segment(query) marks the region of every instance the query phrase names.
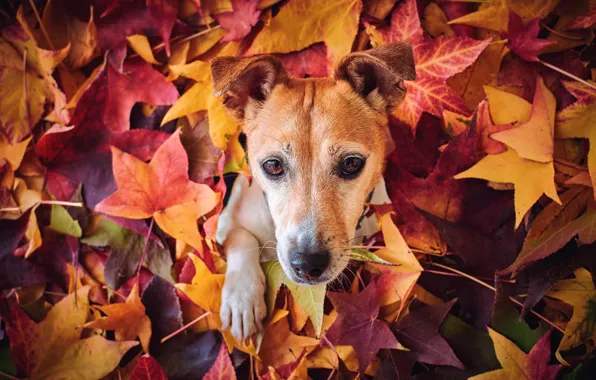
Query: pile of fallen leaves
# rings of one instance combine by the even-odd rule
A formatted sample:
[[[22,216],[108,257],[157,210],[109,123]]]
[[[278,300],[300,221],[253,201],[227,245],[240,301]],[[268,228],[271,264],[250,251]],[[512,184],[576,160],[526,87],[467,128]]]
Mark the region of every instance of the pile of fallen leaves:
[[[594,378],[596,371],[596,210],[594,191],[596,174],[596,73],[594,35],[596,1],[543,0],[456,1],[452,0],[69,0],[28,1],[6,0],[0,7],[0,375],[13,379],[246,379],[359,378],[404,379],[408,377],[566,379]],[[212,90],[208,60],[215,57],[274,53],[295,77],[328,77],[337,61],[348,53],[401,40],[411,41],[418,79],[406,83],[407,97],[391,118],[390,128],[395,144],[384,173],[391,204],[371,205],[370,212],[378,217],[380,232],[353,249],[353,261],[344,276],[328,286],[303,287],[286,279],[277,262],[266,263],[268,315],[264,330],[248,342],[238,342],[220,326],[219,309],[226,262],[214,236],[227,187],[222,176],[232,172],[249,175],[240,139],[241,126],[228,117]]]

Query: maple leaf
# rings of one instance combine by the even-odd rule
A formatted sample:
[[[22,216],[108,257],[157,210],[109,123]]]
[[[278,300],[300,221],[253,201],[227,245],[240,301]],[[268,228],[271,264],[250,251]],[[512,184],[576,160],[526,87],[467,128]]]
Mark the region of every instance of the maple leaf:
[[[236,373],[228,352],[228,348],[226,347],[225,342],[222,342],[217,358],[210,369],[205,375],[202,379],[209,380],[236,380]]]
[[[326,1],[323,7],[317,0],[306,0],[298,2],[291,2],[283,6],[275,17],[258,33],[246,54],[279,53],[287,53],[301,50],[315,43],[325,41],[332,62],[336,63],[351,50],[352,43],[358,30],[358,21],[363,3],[359,0],[340,0]],[[295,20],[302,20],[296,23]]]
[[[243,38],[249,34],[251,29],[259,20],[259,16],[261,12],[257,8],[259,1],[257,0],[231,0],[233,11],[231,12],[224,12],[215,14],[214,17],[217,21],[227,32],[220,42],[225,42],[239,40]]]
[[[139,297],[137,285],[135,284],[125,303],[114,304],[98,307],[107,316],[85,324],[84,327],[91,328],[95,328],[115,331],[116,340],[121,341],[133,340],[139,337],[144,351],[149,353],[149,343],[151,335],[151,322],[145,314],[145,308]]]
[[[479,41],[467,37],[443,36],[430,40],[424,40],[416,6],[415,0],[408,0],[401,7],[397,8],[392,15],[392,23],[389,31],[367,28],[374,46],[410,39],[413,49],[416,72],[416,80],[404,82],[407,91],[405,99],[393,113],[415,129],[423,112],[427,112],[433,115],[440,117],[445,109],[462,114],[470,114],[468,110],[460,96],[446,84],[445,80],[451,76],[463,70],[474,62],[478,56],[486,47],[490,43],[490,39]]]
[[[218,196],[206,185],[190,182],[188,175],[188,161],[186,153],[180,141],[179,132],[176,132],[158,148],[149,164],[145,163],[137,158],[112,147],[114,173],[118,190],[98,204],[95,209],[106,214],[134,219],[141,219],[153,217],[159,226],[173,237],[186,242],[199,251],[203,249],[201,236],[196,225],[198,218],[212,209],[218,203]]]
[[[544,335],[544,337],[532,348],[531,352],[527,355],[514,344],[506,338],[495,331],[489,328],[489,333],[494,345],[498,360],[503,368],[498,370],[493,371],[472,377],[473,380],[494,379],[508,379],[512,378],[521,379],[543,379],[554,380],[561,367],[560,365],[548,365],[550,357],[550,333]]]
[[[414,285],[422,272],[422,268],[418,261],[406,243],[400,232],[393,222],[391,218],[390,214],[384,214],[381,220],[381,226],[385,247],[376,251],[375,255],[381,259],[393,265],[389,266],[375,263],[366,263],[366,267],[369,272],[379,275],[379,277],[375,284],[375,292],[380,306],[388,305],[400,301],[406,300]],[[406,303],[402,301],[398,313],[402,310]]]
[[[579,16],[573,20],[566,26],[565,30],[572,30],[588,28],[596,23],[596,7],[592,7],[588,14],[584,16]]]
[[[509,41],[506,46],[513,51],[523,59],[532,62],[538,62],[539,60],[537,56],[543,49],[553,44],[552,42],[547,40],[537,38],[540,31],[540,19],[535,19],[531,21],[524,26],[523,20],[514,12],[510,10],[508,24],[508,29],[506,37]]]
[[[592,275],[586,269],[580,268],[574,272],[576,278],[560,281],[555,284],[547,294],[547,296],[561,300],[569,304],[573,307],[573,314],[566,327],[564,335],[558,348],[556,354],[557,358],[562,363],[568,365],[567,361],[562,358],[562,352],[572,349],[590,341],[593,345],[596,338],[596,326],[594,323],[594,305],[596,302],[596,290],[593,283]]]
[[[209,127],[208,120],[206,119],[194,126],[191,131],[183,129],[180,138],[189,158],[189,178],[193,181],[199,183],[204,183],[209,178],[216,176],[218,173],[218,164],[219,160],[222,155],[222,150],[215,146],[209,136]]]
[[[532,105],[532,109],[529,120],[515,128],[500,132],[491,135],[491,138],[506,144],[515,150],[521,158],[546,163],[553,160],[556,101],[553,95],[546,87],[541,77],[537,77],[536,84],[536,88]],[[528,141],[533,141],[529,145]]]
[[[107,219],[103,219],[99,223],[95,231],[91,234],[81,239],[81,242],[97,247],[110,247],[110,253],[104,267],[104,276],[107,285],[114,289],[118,289],[129,279],[133,277],[138,268],[138,264],[142,254],[145,244],[147,244],[146,258],[144,263],[153,273],[160,276],[168,281],[173,282],[170,271],[173,263],[168,249],[164,247],[160,242],[150,239],[145,243],[146,238]]]
[[[290,291],[293,298],[310,319],[313,324],[317,338],[321,334],[323,321],[323,312],[326,289],[326,284],[314,285],[315,286],[299,284],[292,281],[286,276],[278,261],[274,260],[263,265],[263,270],[266,275],[267,289],[267,299],[268,315],[271,316],[274,310],[277,294],[282,284],[286,286]]]
[[[127,115],[125,124],[108,125],[105,120],[122,120],[113,116],[104,119],[110,102],[110,112],[120,115],[130,111],[134,102],[130,100],[142,96],[121,88],[119,92],[110,94],[110,83],[126,83],[143,78],[155,84],[151,78],[162,76],[145,63],[127,63],[124,67],[134,69],[131,73],[132,78],[123,80],[119,79],[122,75],[112,68],[105,69],[106,65],[102,65],[81,95],[74,110],[71,120],[72,127],[65,128],[56,126],[48,130],[34,147],[39,160],[47,167],[47,185],[51,193],[59,200],[69,201],[81,182],[83,186],[83,193],[87,205],[92,208],[101,200],[113,192],[116,188],[112,171],[112,159],[109,146],[114,145],[144,159],[149,158],[161,143],[169,136],[165,133],[145,130],[125,131],[129,124]],[[172,87],[161,78],[163,86],[155,86],[161,89],[150,97],[163,96],[160,102],[171,102]],[[162,90],[166,91],[162,95],[156,94]],[[128,105],[122,108],[120,104]]]
[[[147,354],[142,356],[141,356],[137,362],[133,371],[131,374],[131,380],[167,380],[167,376],[163,369],[155,359]]]
[[[84,287],[65,297],[50,309],[42,322],[36,323],[29,318],[13,299],[9,300],[7,305],[3,308],[2,314],[7,324],[7,333],[11,342],[11,351],[16,353],[15,358],[18,370],[24,375],[34,378],[68,378],[74,376],[83,379],[96,379],[105,376],[115,368],[124,354],[138,343],[134,342],[111,342],[100,336],[96,336],[80,340],[81,331],[80,327],[85,321],[89,308],[88,297],[89,287]],[[97,361],[97,357],[101,357],[101,361]]]
[[[456,300],[456,299],[440,305],[430,306],[423,306],[415,309],[411,309],[409,313],[396,324],[393,329],[399,342],[409,349],[411,354],[413,354],[417,361],[437,365],[448,365],[464,369],[463,365],[455,355],[449,345],[438,333],[438,329],[446,315],[452,307]]]
[[[319,340],[305,336],[300,336],[291,332],[289,322],[287,316],[287,311],[277,310],[272,319],[272,322],[266,326],[262,343],[259,352],[259,357],[262,361],[264,365],[276,368],[294,362],[297,354],[305,348],[309,348],[319,345]]]
[[[30,218],[31,210],[27,211],[16,220],[0,219],[0,289],[7,289],[33,285],[45,282],[46,278],[45,271],[35,263],[33,261],[14,255],[19,243],[25,234]]]
[[[542,163],[521,158],[514,150],[508,148],[507,152],[496,155],[490,155],[482,159],[473,167],[455,176],[454,179],[471,178],[478,178],[503,183],[512,183],[515,188],[515,204],[516,222],[515,227],[519,226],[523,217],[536,201],[544,194],[560,204],[560,201],[554,183],[554,168],[552,162],[548,163]]]
[[[596,149],[591,148],[596,144],[596,134],[591,127],[596,116],[596,95],[593,90],[586,87],[576,88],[566,85],[566,88],[571,91],[578,101],[560,112],[557,116],[555,133],[557,139],[572,138],[585,138],[589,140],[590,148],[587,159],[588,168],[593,188],[596,183]]]
[[[383,321],[377,320],[380,305],[377,289],[377,284],[374,280],[362,292],[353,295],[334,292],[330,292],[328,296],[339,314],[337,318],[326,334],[327,339],[334,344],[349,345],[353,347],[358,357],[359,369],[361,376],[379,350],[383,348],[397,348],[398,342],[388,326]]]

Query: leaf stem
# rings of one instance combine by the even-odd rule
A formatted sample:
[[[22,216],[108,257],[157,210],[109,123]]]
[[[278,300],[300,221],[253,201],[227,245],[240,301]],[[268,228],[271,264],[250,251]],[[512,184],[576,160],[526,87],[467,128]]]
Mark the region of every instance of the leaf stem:
[[[544,28],[550,32],[556,35],[566,39],[580,41],[584,39],[582,37],[570,36],[555,30],[549,27],[549,26],[542,22],[540,22],[540,26]]]
[[[568,72],[558,67],[544,61],[540,60],[538,61],[543,65],[547,67],[579,82],[585,85],[594,89],[596,89],[596,85],[595,85]]]
[[[8,207],[6,208],[2,208],[1,207],[0,212],[19,212],[22,210],[18,207]]]
[[[496,288],[481,280],[466,273],[450,267],[448,266],[433,262],[427,262],[432,265],[452,272],[458,274],[483,286],[491,290],[496,293]],[[531,309],[530,308],[530,312],[543,321],[562,333],[566,332],[561,328],[545,317]],[[508,299],[519,306],[523,307],[523,304],[514,298],[510,296]]]
[[[40,24],[40,28],[48,44],[52,50],[56,50],[53,44],[52,43],[48,33],[43,24],[42,20],[40,16],[33,0],[29,0],[29,2],[39,24]]]
[[[0,371],[0,376],[2,376],[8,379],[13,380],[21,380],[20,378],[13,376],[10,375],[4,372]]]
[[[172,333],[161,339],[160,343],[162,343],[162,344],[173,337],[201,320],[212,314],[212,312],[208,311],[192,321]]]
[[[447,276],[458,277],[463,277],[460,275],[455,273],[451,273],[433,270],[427,269],[425,269],[425,273],[430,273]],[[499,282],[510,283],[516,283],[516,279],[499,279]],[[480,279],[489,280],[493,280],[486,277],[477,277]]]
[[[145,243],[141,258],[138,267],[136,277],[137,277],[137,281],[139,292],[141,292],[141,287],[140,276],[142,268],[148,249],[148,244],[151,234],[154,223],[155,220],[153,216],[152,216],[151,220],[145,241]]]
[[[74,202],[60,201],[52,200],[49,200],[45,201],[40,201],[39,204],[46,205],[58,205],[74,207],[84,207],[83,203],[81,202]]]

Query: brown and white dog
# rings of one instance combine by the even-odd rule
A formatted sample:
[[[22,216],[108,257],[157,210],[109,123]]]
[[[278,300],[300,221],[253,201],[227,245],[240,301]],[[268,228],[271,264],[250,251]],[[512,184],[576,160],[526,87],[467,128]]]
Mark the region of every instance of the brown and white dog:
[[[242,58],[226,57],[214,59],[211,63],[213,83],[216,95],[222,95],[223,103],[234,117],[242,122],[247,139],[248,162],[253,178],[251,185],[242,175],[235,181],[229,201],[220,218],[217,239],[225,248],[227,259],[227,271],[223,290],[220,314],[224,329],[230,327],[236,339],[244,339],[256,332],[266,314],[264,299],[265,278],[259,263],[277,258],[288,278],[298,283],[315,285],[332,281],[344,270],[350,260],[350,248],[365,202],[377,185],[380,189],[373,195],[386,198],[382,174],[389,139],[387,129],[389,112],[404,99],[406,89],[402,81],[416,79],[412,48],[406,43],[396,43],[346,56],[337,67],[333,78],[297,79],[289,77],[279,60],[269,55]]]

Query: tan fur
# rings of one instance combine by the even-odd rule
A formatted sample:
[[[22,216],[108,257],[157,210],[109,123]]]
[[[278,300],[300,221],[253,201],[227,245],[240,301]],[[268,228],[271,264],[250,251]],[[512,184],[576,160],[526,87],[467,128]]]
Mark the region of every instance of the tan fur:
[[[415,79],[414,64],[410,45],[400,43],[349,55],[338,65],[334,78],[316,79],[291,79],[280,63],[271,56],[217,59],[212,62],[213,82],[217,92],[224,95],[224,103],[233,115],[242,121],[247,138],[249,164],[254,178],[265,194],[275,227],[278,257],[285,272],[293,281],[304,282],[293,274],[287,257],[290,251],[304,249],[309,238],[332,254],[328,268],[320,278],[307,282],[312,284],[331,281],[339,275],[349,261],[349,247],[366,198],[378,182],[382,174],[387,143],[386,129],[389,111],[403,100],[406,91],[402,81]],[[367,158],[364,170],[356,179],[346,180],[337,176],[337,169],[342,159],[349,154],[357,154]],[[270,180],[260,166],[266,159],[280,156],[287,164],[285,179],[281,181]]]

